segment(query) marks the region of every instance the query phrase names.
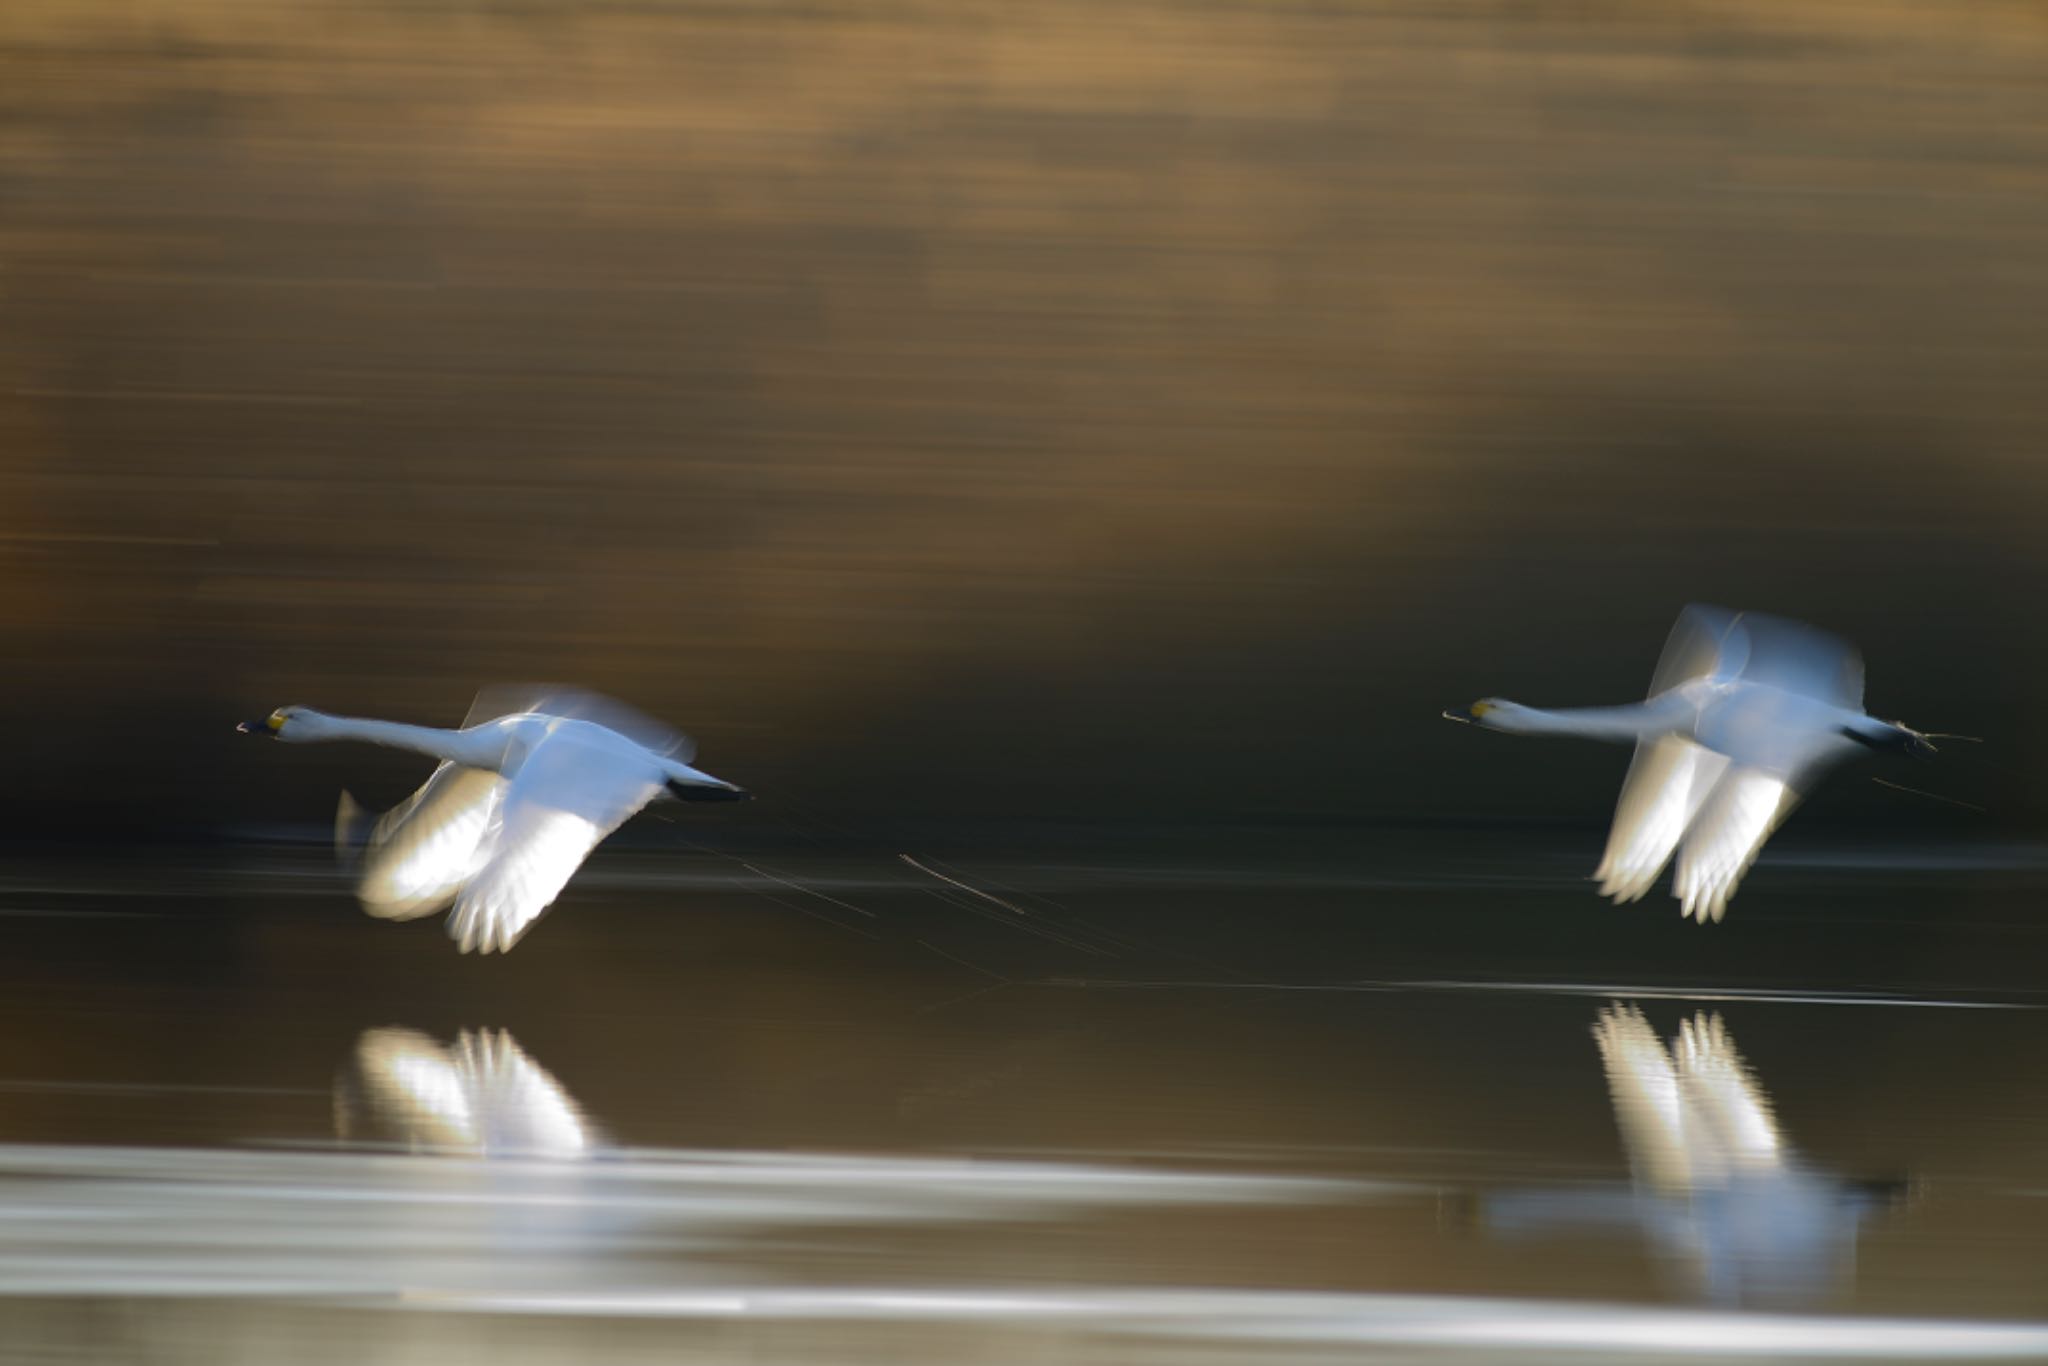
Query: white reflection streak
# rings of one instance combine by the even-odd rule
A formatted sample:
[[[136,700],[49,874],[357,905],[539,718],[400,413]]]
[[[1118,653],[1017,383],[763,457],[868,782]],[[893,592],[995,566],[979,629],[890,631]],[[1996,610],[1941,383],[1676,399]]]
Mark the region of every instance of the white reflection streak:
[[[1783,1165],[1785,1153],[1769,1102],[1755,1082],[1718,1015],[1696,1015],[1681,1023],[1675,1061],[1678,1073],[1686,1079],[1696,1121],[1714,1125],[1710,1146],[1725,1156],[1729,1166],[1774,1171]]]
[[[1767,1097],[1750,1072],[1719,1016],[1700,1012],[1683,1022],[1669,1051],[1634,1005],[1603,1008],[1593,1031],[1607,1078],[1613,1110],[1634,1174],[1633,1197],[1602,1186],[1543,1188],[1493,1193],[1485,1201],[1488,1226],[1503,1234],[1529,1234],[1576,1225],[1617,1224],[1634,1227],[1687,1269],[1700,1291],[1712,1299],[1738,1303],[1754,1298],[1817,1299],[1850,1265],[1861,1222],[1884,1202],[1874,1185],[1847,1181],[1804,1165],[1783,1141]]]
[[[638,1318],[929,1323],[1063,1320],[1093,1334],[1217,1342],[1467,1347],[1500,1350],[1656,1351],[1679,1356],[1767,1355],[1781,1358],[1918,1357],[1948,1360],[2028,1360],[2048,1352],[2048,1326],[2019,1323],[1777,1315],[1435,1296],[1212,1290],[1076,1290],[1066,1293],[997,1289],[760,1289],[677,1294],[409,1296],[407,1307],[446,1311]]]
[[[923,1359],[905,1332],[970,1325],[993,1336],[1038,1326],[1071,1338],[1076,1359],[1113,1350],[1118,1360],[1172,1362],[1193,1343],[1233,1347],[1236,1360],[1321,1359],[1327,1350],[1391,1344],[1498,1355],[1513,1350],[1816,1359],[1885,1356],[1973,1360],[2039,1359],[2048,1354],[2048,1325],[1796,1316],[1459,1297],[1002,1283],[793,1284],[751,1267],[831,1224],[859,1227],[973,1221],[977,1238],[1002,1236],[986,1224],[1131,1205],[1322,1202],[1362,1195],[1346,1181],[1063,1163],[716,1152],[615,1151],[579,1162],[350,1151],[214,1150],[0,1146],[0,1296],[246,1297],[423,1312],[838,1324],[843,1361]],[[532,1239],[506,1214],[531,1205],[563,1208],[593,1236],[564,1241],[553,1223]],[[879,1345],[858,1336],[861,1322],[893,1325]],[[549,1173],[577,1173],[568,1193]]]
[[[736,1264],[821,1228],[1026,1222],[1122,1207],[1321,1202],[1360,1194],[1344,1181],[1043,1163],[749,1153],[599,1151],[592,1160],[353,1151],[167,1150],[0,1146],[0,1295],[290,1295],[389,1303],[425,1296],[606,1293],[727,1279]]]
[[[1742,1175],[1767,1178],[1784,1174],[1783,1156],[1768,1100],[1760,1093],[1717,1015],[1696,1015],[1682,1024],[1675,1057],[1666,1051],[1637,1008],[1616,1006],[1603,1010],[1594,1031],[1606,1072],[1617,1121],[1639,1177],[1662,1194],[1681,1197],[1719,1187]]]
[[[1892,1008],[2034,1011],[2048,1008],[2048,1004],[2035,1000],[1978,1000],[1905,996],[1876,992],[1798,992],[1773,989],[1660,987],[1652,984],[1497,981],[1431,979],[1403,981],[1367,981],[1336,988],[1314,988],[1336,990],[1403,990],[1575,996],[1604,999],[1619,998],[1672,1000],[1715,1003],[1726,1002]]]
[[[523,1051],[508,1030],[463,1031],[450,1049],[417,1031],[398,1027],[365,1030],[354,1053],[353,1075],[365,1106],[382,1126],[397,1131],[408,1144],[459,1149],[479,1155],[514,1154],[561,1158],[584,1156],[594,1145],[589,1125],[565,1090]],[[353,1108],[345,1091],[337,1100],[338,1125],[346,1137]]]

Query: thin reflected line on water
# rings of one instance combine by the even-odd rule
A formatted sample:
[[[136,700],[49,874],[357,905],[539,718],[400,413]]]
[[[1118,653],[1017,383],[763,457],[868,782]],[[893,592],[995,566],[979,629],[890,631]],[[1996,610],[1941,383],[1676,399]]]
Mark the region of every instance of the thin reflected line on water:
[[[994,979],[998,984],[1008,984],[1012,980],[1002,974],[980,966],[938,947],[926,940],[918,939],[918,944],[945,959],[975,972]]]
[[[1060,977],[1044,978],[1035,984],[1051,988],[1101,990],[1179,990],[1219,992],[1242,991],[1369,994],[1398,992],[1407,988],[1405,984],[1360,983],[1338,983],[1334,984],[1207,980],[1129,980]]]
[[[1498,982],[1447,980],[1416,980],[1356,984],[1365,988],[1381,990],[1516,993],[1618,999],[1664,999],[1692,1001],[1947,1009],[2032,1011],[2048,1008],[2048,1003],[2036,1001],[1976,1001],[1934,997],[1910,997],[1871,992],[1804,992],[1763,988],[1695,988],[1603,983]]]
[[[1327,983],[1243,982],[1196,980],[1133,980],[1051,977],[1034,984],[1052,988],[1131,991],[1152,990],[1295,992],[1313,994],[1349,994],[1445,992],[1552,995],[1606,999],[1662,999],[1727,1003],[1792,1004],[1933,1009],[2032,1011],[2048,1009],[2048,1003],[2033,1001],[1976,1001],[1936,998],[1888,996],[1876,993],[1807,993],[1770,989],[1655,987],[1625,984],[1577,983],[1526,983],[1444,980],[1382,981]]]
[[[186,1094],[224,1095],[328,1096],[330,1091],[323,1088],[247,1086],[166,1083],[53,1081],[28,1079],[0,1079],[0,1092],[70,1094]]]
[[[991,893],[975,888],[961,880],[938,871],[907,854],[898,854],[899,860],[909,866],[971,895],[992,903],[1020,917],[1033,918],[1033,913]]]
[[[1881,778],[1870,779],[1877,785],[1981,814],[1987,814],[1987,808],[1964,800],[1910,787]]]
[[[1034,902],[1049,910],[1063,912],[1067,909],[1059,903],[1044,897],[1005,883],[999,879],[984,873],[978,875],[985,881],[1021,901]],[[903,860],[936,876],[936,869],[948,869],[957,877],[962,875],[937,859],[931,859],[929,867],[919,864],[905,855],[899,855]],[[1022,913],[1032,913],[1021,907],[1012,907]]]
[[[942,893],[934,893],[947,903],[995,923],[1007,925],[1069,948],[1098,957],[1117,957],[1113,952],[1047,926],[1039,915],[938,871],[907,854],[898,854],[901,862],[966,895],[994,905],[1009,913],[1009,918],[999,917],[972,904]]]
[[[2016,1322],[1799,1315],[1422,1295],[1232,1290],[971,1289],[743,1287],[701,1291],[621,1293],[401,1293],[398,1304],[415,1310],[667,1319],[943,1323],[1059,1320],[1109,1336],[1165,1337],[1200,1342],[1278,1342],[1587,1352],[1650,1351],[1680,1356],[1911,1357],[1951,1360],[2036,1360],[2048,1351],[2048,1325]]]
[[[735,887],[778,906],[871,941],[880,941],[880,936],[856,925],[848,924],[833,917],[785,899],[763,890],[757,886],[751,886],[736,876],[728,879]]]
[[[871,919],[876,918],[875,913],[790,879],[765,870],[752,863],[742,861],[740,866],[759,876],[823,900]]]

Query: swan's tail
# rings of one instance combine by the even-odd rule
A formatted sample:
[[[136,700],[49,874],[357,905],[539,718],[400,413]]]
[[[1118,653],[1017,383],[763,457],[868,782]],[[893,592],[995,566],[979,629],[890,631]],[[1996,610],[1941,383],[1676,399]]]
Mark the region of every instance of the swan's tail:
[[[367,841],[368,833],[376,818],[374,814],[359,804],[348,791],[342,790],[336,813],[334,841],[337,859],[344,870],[353,870]]]
[[[737,786],[679,762],[672,761],[664,765],[667,774],[665,786],[666,795],[676,800],[696,802],[715,801],[730,802],[751,800],[751,793]]]

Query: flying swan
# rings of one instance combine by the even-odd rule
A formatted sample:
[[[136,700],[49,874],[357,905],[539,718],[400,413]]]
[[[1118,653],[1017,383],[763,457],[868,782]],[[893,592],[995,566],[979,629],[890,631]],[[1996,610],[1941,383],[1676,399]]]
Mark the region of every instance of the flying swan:
[[[237,729],[291,743],[353,740],[411,750],[443,761],[420,789],[375,822],[359,872],[358,896],[367,914],[391,920],[416,919],[455,905],[447,927],[462,951],[508,951],[554,901],[593,848],[652,800],[734,801],[750,794],[689,765],[695,747],[688,738],[609,699],[565,689],[482,693],[462,728],[452,730],[330,715],[302,706],[287,706]],[[346,844],[357,808],[344,792],[337,840]]]
[[[1875,719],[1863,711],[1864,672],[1861,657],[1846,641],[1798,621],[1695,604],[1683,609],[1664,648],[1645,702],[1623,706],[1541,710],[1490,697],[1444,716],[1500,731],[1636,742],[1636,754],[1623,786],[1603,860],[1595,873],[1603,894],[1620,903],[1641,899],[1677,852],[1673,891],[1685,916],[1718,921],[1766,840],[1827,768],[1862,749],[1925,755],[1934,748],[1927,736],[1902,724]]]

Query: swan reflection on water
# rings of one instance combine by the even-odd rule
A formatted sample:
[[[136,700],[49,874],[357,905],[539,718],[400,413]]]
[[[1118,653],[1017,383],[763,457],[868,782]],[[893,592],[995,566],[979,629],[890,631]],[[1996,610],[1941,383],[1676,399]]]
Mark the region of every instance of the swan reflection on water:
[[[365,1030],[334,1089],[337,1137],[388,1141],[465,1155],[583,1158],[602,1140],[569,1093],[503,1029],[463,1030],[448,1047],[412,1028],[390,1027]]]
[[[1766,1096],[1717,1013],[1699,1012],[1684,1021],[1668,1049],[1636,1006],[1612,1004],[1602,1010],[1593,1029],[1633,1176],[1629,1185],[1564,1186],[1495,1192],[1482,1201],[1485,1228],[1503,1237],[1528,1237],[1599,1228],[1634,1228],[1680,1271],[1691,1291],[1720,1304],[1807,1304],[1825,1299],[1849,1278],[1859,1231],[1867,1218],[1899,1201],[1905,1182],[1849,1180],[1810,1166],[1788,1147]]]
[[[383,1027],[357,1039],[335,1093],[342,1145],[200,1148],[0,1144],[0,1294],[161,1304],[164,1329],[269,1346],[293,1330],[332,1336],[334,1305],[365,1311],[349,1322],[375,1356],[412,1356],[437,1345],[437,1360],[584,1360],[657,1332],[724,1360],[955,1361],[1016,1347],[1036,1359],[1309,1363],[1396,1351],[1474,1362],[1526,1347],[1532,1360],[1868,1357],[2048,1359],[2048,1330],[2034,1323],[1717,1312],[1539,1298],[1495,1285],[1490,1295],[1354,1284],[1290,1288],[1269,1256],[1284,1220],[1334,1211],[1334,1221],[1301,1225],[1320,1248],[1373,1228],[1412,1233],[1440,1184],[1263,1170],[1234,1153],[1226,1164],[958,1154],[624,1147],[599,1136],[565,1089],[502,1031],[470,1031],[444,1043],[415,1030]],[[1551,1189],[1494,1197],[1487,1212],[1502,1230],[1531,1232],[1608,1213],[1644,1226],[1731,1289],[1797,1277],[1855,1236],[1855,1188],[1801,1167],[1786,1153],[1764,1100],[1716,1019],[1695,1016],[1668,1049],[1632,1008],[1603,1011],[1599,1037],[1640,1184],[1610,1192]],[[1364,1225],[1364,1206],[1382,1201],[1392,1223]],[[531,1315],[536,1335],[497,1326]]]

